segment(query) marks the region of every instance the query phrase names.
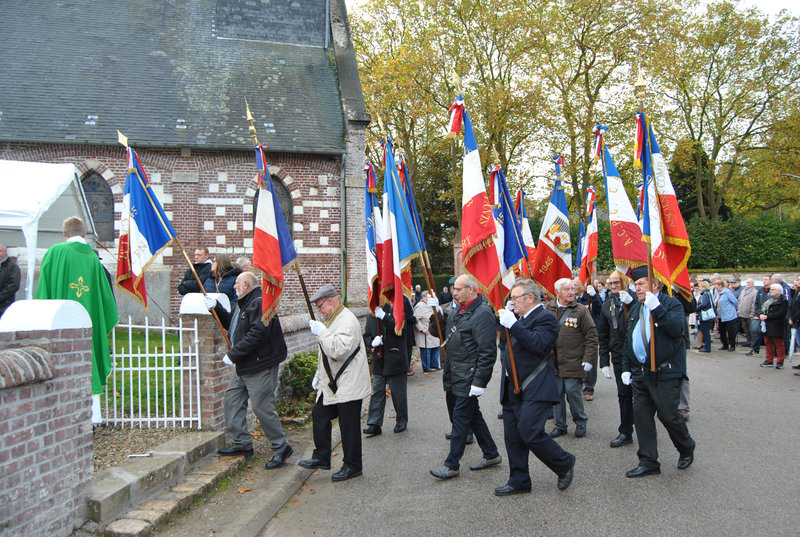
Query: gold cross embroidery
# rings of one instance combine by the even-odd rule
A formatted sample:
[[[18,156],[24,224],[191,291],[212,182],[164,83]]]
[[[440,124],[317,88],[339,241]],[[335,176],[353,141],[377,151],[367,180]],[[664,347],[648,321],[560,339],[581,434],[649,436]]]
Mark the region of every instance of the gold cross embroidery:
[[[84,292],[90,291],[90,288],[88,286],[84,285],[84,281],[82,276],[80,276],[77,281],[77,282],[68,284],[70,288],[75,289],[77,297],[80,298]]]

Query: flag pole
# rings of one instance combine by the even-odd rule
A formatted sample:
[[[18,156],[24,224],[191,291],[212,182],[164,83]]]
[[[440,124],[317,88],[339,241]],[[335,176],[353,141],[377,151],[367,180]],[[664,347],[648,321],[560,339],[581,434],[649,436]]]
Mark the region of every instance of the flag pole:
[[[643,101],[645,94],[646,83],[641,74],[641,69],[639,69],[638,79],[635,86],[636,96],[639,101],[640,109],[642,113],[642,133],[643,137],[648,137],[649,143],[649,128],[645,114]],[[650,368],[651,373],[656,371],[655,353],[654,320],[652,315],[650,315]],[[651,241],[647,239],[647,259],[648,281],[649,292],[652,292],[653,284],[653,271],[652,260]],[[644,187],[645,191],[645,198],[648,187],[646,180],[645,181]],[[648,142],[648,152],[651,146]],[[652,157],[650,160],[650,166],[652,166]],[[644,174],[648,171],[643,168]]]

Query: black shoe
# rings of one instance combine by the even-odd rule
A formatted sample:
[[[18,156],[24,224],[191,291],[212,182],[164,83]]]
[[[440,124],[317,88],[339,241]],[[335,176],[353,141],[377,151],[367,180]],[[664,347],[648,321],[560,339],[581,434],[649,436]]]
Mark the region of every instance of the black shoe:
[[[758,351],[756,351],[753,349],[750,350],[750,351],[746,353],[746,356],[750,356],[757,355],[758,353]]]
[[[575,437],[578,438],[583,437],[585,436],[587,431],[586,429],[586,425],[582,423],[580,423],[576,425],[575,433]]]
[[[368,425],[368,427],[364,429],[363,428],[363,433],[368,436],[374,436],[382,434],[382,430],[380,426],[376,425]]]
[[[677,468],[683,470],[688,468],[693,462],[693,453],[684,457],[680,457],[677,464]]]
[[[254,450],[252,446],[248,448],[237,446],[231,446],[233,447],[219,449],[217,453],[222,456],[230,456],[243,455],[246,457],[252,457],[254,454]]]
[[[699,349],[699,351],[697,352],[704,353],[709,353],[712,351],[704,349]]]
[[[799,364],[792,366],[792,369],[799,370],[800,370],[800,364]]]
[[[637,478],[646,476],[651,475],[657,475],[661,473],[659,468],[649,468],[641,466],[637,466],[637,467],[633,469],[626,472],[626,477],[633,478]]]
[[[773,362],[769,361],[770,360],[766,360],[760,364],[760,367],[773,367]]]
[[[632,436],[628,434],[620,433],[617,438],[616,438],[610,442],[610,447],[614,448],[622,446],[628,444],[633,443]]]
[[[362,470],[356,470],[348,466],[346,467],[342,467],[340,470],[333,474],[331,478],[333,482],[338,482],[347,480],[362,475]]]
[[[784,365],[783,362],[777,362],[775,366],[775,369],[783,369]]]
[[[452,438],[452,434],[453,433],[449,432],[445,434],[445,438],[448,440],[450,440]]]
[[[719,348],[720,351],[724,351],[729,350],[729,347],[728,346],[724,346]]]
[[[466,442],[467,445],[470,445],[474,443],[474,436],[472,432],[470,432],[467,437]]]
[[[499,419],[503,419],[503,411],[499,411],[501,412],[498,412],[497,417]]]
[[[330,463],[326,463],[318,459],[313,458],[311,459],[300,460],[298,464],[300,466],[309,469],[313,469],[318,468],[328,470],[331,468]]]
[[[569,469],[564,475],[559,477],[557,482],[557,486],[559,490],[563,491],[569,487],[573,479],[575,462],[576,462],[576,458],[573,454],[571,464]]]
[[[729,352],[733,352],[735,351],[735,347],[733,346],[731,346],[728,350]]]
[[[265,469],[274,469],[283,466],[286,460],[293,452],[293,448],[288,443],[284,449],[277,453],[273,454],[272,458],[265,464]]]
[[[531,492],[531,489],[519,488],[515,488],[508,485],[504,485],[495,489],[495,496],[507,496],[516,494],[529,493]]]
[[[407,427],[408,426],[404,425],[396,424],[393,430],[395,434],[396,433],[400,433],[406,431]]]
[[[567,433],[566,429],[555,428],[548,433],[551,438],[557,438],[566,434]]]

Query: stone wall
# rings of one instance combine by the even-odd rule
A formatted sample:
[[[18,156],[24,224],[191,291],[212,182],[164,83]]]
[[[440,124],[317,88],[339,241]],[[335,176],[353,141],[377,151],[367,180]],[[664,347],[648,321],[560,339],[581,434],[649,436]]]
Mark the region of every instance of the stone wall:
[[[68,536],[87,519],[87,499],[90,495],[93,463],[91,415],[91,329],[65,329],[64,330],[0,333],[0,535],[51,536]]]

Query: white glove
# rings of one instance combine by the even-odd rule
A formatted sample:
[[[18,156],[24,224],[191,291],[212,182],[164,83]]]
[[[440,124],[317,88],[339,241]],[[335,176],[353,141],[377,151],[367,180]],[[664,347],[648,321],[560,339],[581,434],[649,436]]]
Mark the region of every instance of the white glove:
[[[591,364],[587,362],[582,362],[581,364],[585,372],[589,372],[593,367],[592,364]]]
[[[645,298],[644,304],[652,311],[660,306],[660,302],[658,298],[651,292],[647,292]]]
[[[311,331],[313,335],[318,335],[326,329],[324,323],[311,319],[309,322],[309,326]]]
[[[596,290],[593,285],[589,285],[587,288],[587,292],[590,296],[594,297],[596,294]]]
[[[371,345],[371,347],[378,347],[382,345],[383,341],[381,336],[377,336],[372,340]]]
[[[375,313],[376,318],[381,319],[383,319],[384,318],[386,314],[383,309],[379,307],[380,308],[376,308],[374,313]]]
[[[626,291],[624,290],[622,291],[621,291],[619,296],[621,301],[626,305],[630,304],[633,300],[632,296]]]
[[[230,366],[233,366],[234,364],[230,359],[227,354],[225,354],[222,359],[223,363]]]
[[[483,388],[472,385],[470,388],[469,397],[479,397],[485,393],[485,389]]]
[[[514,310],[514,304],[512,301],[508,301],[505,306],[506,309],[513,312]]]
[[[438,307],[439,303],[438,298],[431,296],[429,296],[427,304],[431,307]]]
[[[209,310],[213,309],[216,305],[218,301],[214,298],[207,295],[206,294],[203,298],[204,306]]]
[[[626,372],[622,372],[621,377],[622,382],[625,386],[630,385],[631,381],[631,372],[630,372],[624,371]]]
[[[437,311],[441,314],[443,314],[443,311],[441,307],[437,304],[435,307]]]
[[[610,379],[613,377],[612,376],[609,365],[604,367],[602,367],[601,370],[606,379]]]
[[[503,309],[498,312],[500,324],[507,328],[511,328],[517,320],[516,316],[512,312],[507,309]]]
[[[312,380],[311,386],[312,384],[312,389],[316,391],[317,390],[319,389],[319,378],[315,376]]]

